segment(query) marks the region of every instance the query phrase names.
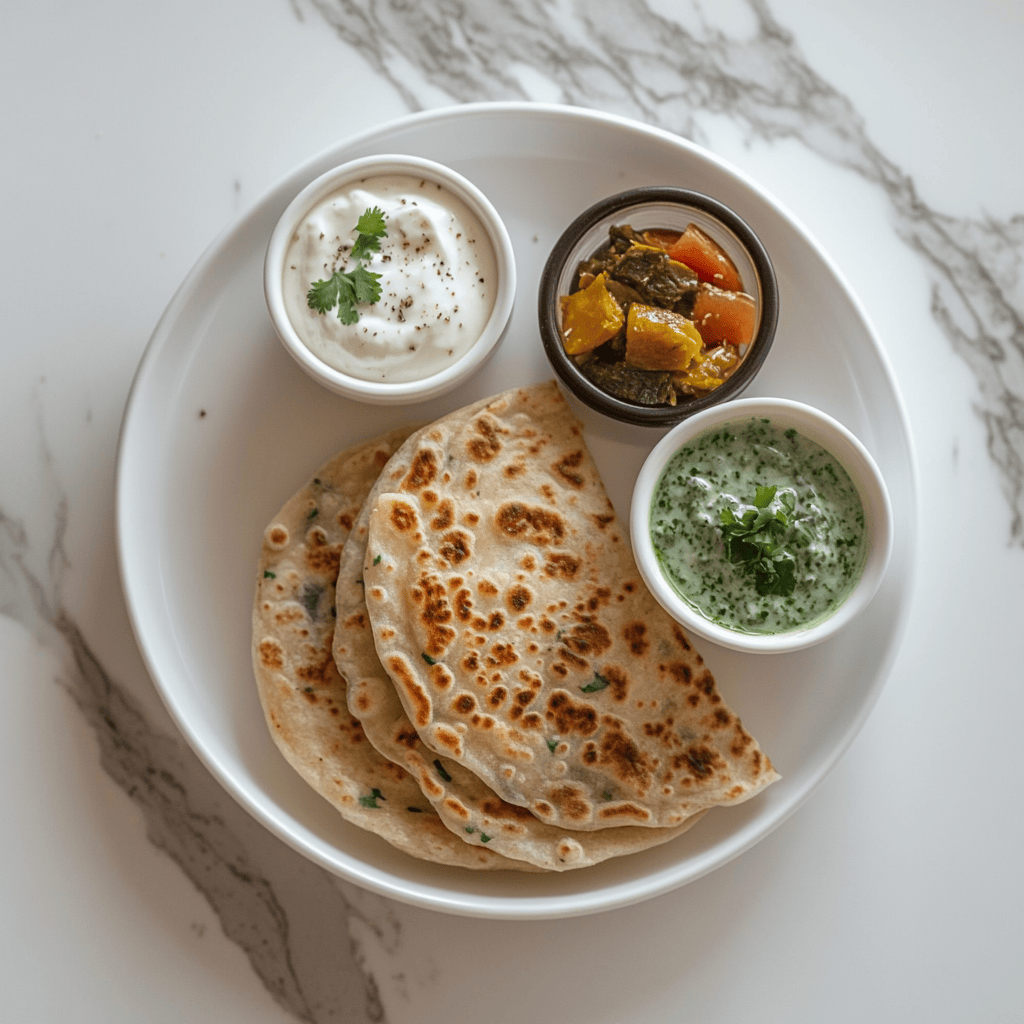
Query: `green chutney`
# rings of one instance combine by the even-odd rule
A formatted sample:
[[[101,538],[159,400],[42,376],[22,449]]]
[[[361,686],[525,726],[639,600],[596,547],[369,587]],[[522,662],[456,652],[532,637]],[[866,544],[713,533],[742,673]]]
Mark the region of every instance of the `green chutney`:
[[[862,574],[867,554],[865,515],[859,493],[845,469],[824,448],[791,428],[777,427],[770,419],[757,417],[711,428],[682,447],[669,461],[654,490],[650,516],[650,532],[662,573],[682,598],[705,618],[733,631],[751,634],[777,634],[807,628],[829,617],[850,594]],[[768,512],[782,512],[787,526],[778,530],[778,556],[792,561],[792,593],[759,594],[751,568],[728,560],[722,528],[722,511],[727,509],[738,518],[753,508],[758,487],[776,487]]]

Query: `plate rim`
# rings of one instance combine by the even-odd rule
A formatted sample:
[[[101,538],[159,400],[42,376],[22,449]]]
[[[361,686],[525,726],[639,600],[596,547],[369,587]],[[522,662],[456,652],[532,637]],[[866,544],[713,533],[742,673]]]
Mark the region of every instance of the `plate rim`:
[[[271,833],[324,869],[376,893],[422,908],[463,916],[515,920],[535,920],[579,916],[624,907],[670,892],[719,868],[761,841],[796,812],[825,780],[856,738],[881,695],[901,646],[912,607],[919,555],[918,541],[919,467],[908,414],[890,359],[862,303],[832,258],[790,210],[740,169],[714,153],[672,132],[617,114],[564,104],[489,101],[444,106],[402,115],[339,140],[302,161],[278,179],[261,196],[217,233],[175,290],[147,342],[129,386],[117,440],[115,486],[115,533],[119,575],[134,639],[154,685],[176,728],[224,790]],[[906,481],[906,518],[911,527],[905,555],[907,573],[889,648],[857,711],[815,775],[793,791],[786,805],[765,820],[754,819],[702,856],[681,879],[670,869],[646,876],[642,888],[635,879],[602,887],[596,903],[590,891],[532,897],[466,895],[374,870],[345,871],[317,849],[325,840],[302,842],[250,796],[240,790],[227,769],[198,740],[162,678],[165,671],[150,651],[130,565],[130,448],[134,426],[145,415],[140,397],[156,362],[174,335],[173,327],[211,267],[228,247],[303,177],[326,162],[369,144],[384,144],[397,133],[438,123],[480,116],[521,116],[580,119],[614,130],[625,131],[685,150],[713,165],[754,193],[795,231],[830,273],[872,340],[876,357],[890,388],[894,404],[892,412],[902,428],[909,477]],[[332,847],[343,861],[346,851]]]

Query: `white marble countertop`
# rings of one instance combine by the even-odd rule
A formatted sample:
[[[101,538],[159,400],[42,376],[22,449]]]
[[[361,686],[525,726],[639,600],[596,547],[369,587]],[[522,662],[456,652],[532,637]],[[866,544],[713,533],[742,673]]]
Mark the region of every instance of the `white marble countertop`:
[[[0,479],[0,644],[5,715],[0,720],[4,1018],[14,1021],[388,1021],[736,1021],[1012,1021],[1024,1016],[1023,835],[1013,783],[1024,707],[1024,291],[1024,138],[1016,125],[1024,79],[1024,6],[1014,0],[962,4],[897,2],[508,0],[406,4],[391,0],[216,0],[153,6],[93,0],[60,9],[22,4],[8,12],[2,40],[4,295]],[[422,108],[505,99],[571,103],[634,117],[702,144],[758,181],[815,235],[858,295],[884,342],[911,420],[920,473],[919,569],[907,633],[882,695],[857,739],[813,797],[768,838],[715,872],[656,900],[592,917],[513,923],[454,917],[393,902],[337,881],[271,836],[223,793],[172,725],[135,645],[117,570],[113,497],[118,431],[133,374],[161,312],[205,247],[293,167],[346,136]]]

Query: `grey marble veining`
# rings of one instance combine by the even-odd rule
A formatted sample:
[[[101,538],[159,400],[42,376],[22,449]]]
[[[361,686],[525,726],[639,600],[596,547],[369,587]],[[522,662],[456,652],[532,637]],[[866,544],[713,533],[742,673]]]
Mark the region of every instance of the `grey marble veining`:
[[[703,142],[699,114],[724,115],[758,140],[796,139],[822,157],[859,175],[887,196],[895,229],[926,263],[933,283],[931,313],[975,380],[975,402],[1007,500],[1009,540],[1024,547],[1024,293],[1021,286],[1024,218],[949,217],[923,203],[910,177],[875,147],[854,107],[810,66],[763,0],[747,0],[745,23],[726,26],[705,16],[699,4],[675,4],[680,20],[670,21],[644,0],[432,0],[290,0],[298,18],[313,13],[345,43],[358,51],[414,111],[440,102],[512,99],[560,101],[622,113]],[[350,924],[378,928],[330,877],[281,844],[269,842],[255,823],[229,800],[179,737],[162,734],[149,723],[121,684],[99,663],[62,599],[68,500],[52,480],[49,538],[43,551],[12,509],[0,507],[0,610],[25,624],[69,664],[62,683],[94,731],[105,771],[142,811],[152,843],[175,861],[214,907],[226,935],[244,951],[272,998],[301,1021],[383,1021],[385,1016],[374,980],[361,966]]]
[[[562,102],[620,113],[705,144],[698,114],[723,115],[760,141],[796,140],[828,161],[856,173],[888,197],[895,232],[923,259],[932,280],[931,313],[975,379],[974,405],[985,426],[989,451],[1008,505],[1008,541],[1024,548],[1024,283],[1020,274],[1024,248],[1024,215],[1003,219],[949,216],[923,202],[911,178],[874,144],[851,102],[809,65],[790,33],[774,18],[768,0],[744,0],[745,18],[721,18],[712,4],[692,0],[660,5],[640,0],[443,0],[420,4],[405,0],[307,0],[323,19],[416,109],[426,105],[410,79],[410,68],[427,90],[459,102],[514,99]],[[658,11],[671,9],[674,21]]]
[[[320,1024],[335,1021],[369,1024],[385,1020],[375,983],[360,967],[347,925],[358,911],[346,897],[346,889],[292,850],[271,839],[220,788],[181,737],[161,733],[150,724],[125,689],[102,667],[62,600],[62,590],[69,564],[64,548],[69,502],[52,476],[52,460],[43,439],[41,466],[56,500],[49,524],[51,539],[44,548],[31,538],[25,522],[0,509],[0,612],[22,623],[67,665],[57,684],[62,685],[95,733],[102,768],[142,812],[150,842],[173,859],[213,908],[227,937],[240,947],[272,997],[299,1020]],[[36,538],[43,523],[35,521]]]

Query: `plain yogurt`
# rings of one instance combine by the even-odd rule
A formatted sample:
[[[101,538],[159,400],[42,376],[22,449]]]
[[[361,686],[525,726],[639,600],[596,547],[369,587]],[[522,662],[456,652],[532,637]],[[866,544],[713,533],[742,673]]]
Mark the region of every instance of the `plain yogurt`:
[[[357,180],[334,191],[310,210],[297,226],[286,253],[282,278],[284,304],[290,320],[302,343],[324,363],[350,376],[367,381],[402,383],[426,378],[446,369],[467,353],[481,335],[491,315],[498,287],[495,251],[479,219],[462,200],[437,182],[410,175],[382,175]],[[380,250],[363,266],[380,275],[381,297],[374,305],[360,305],[358,323],[344,325],[333,310],[322,314],[308,307],[307,294],[313,282],[327,279],[337,270],[352,270],[355,264],[348,258],[361,214],[376,206],[386,215],[387,236],[380,239]]]

